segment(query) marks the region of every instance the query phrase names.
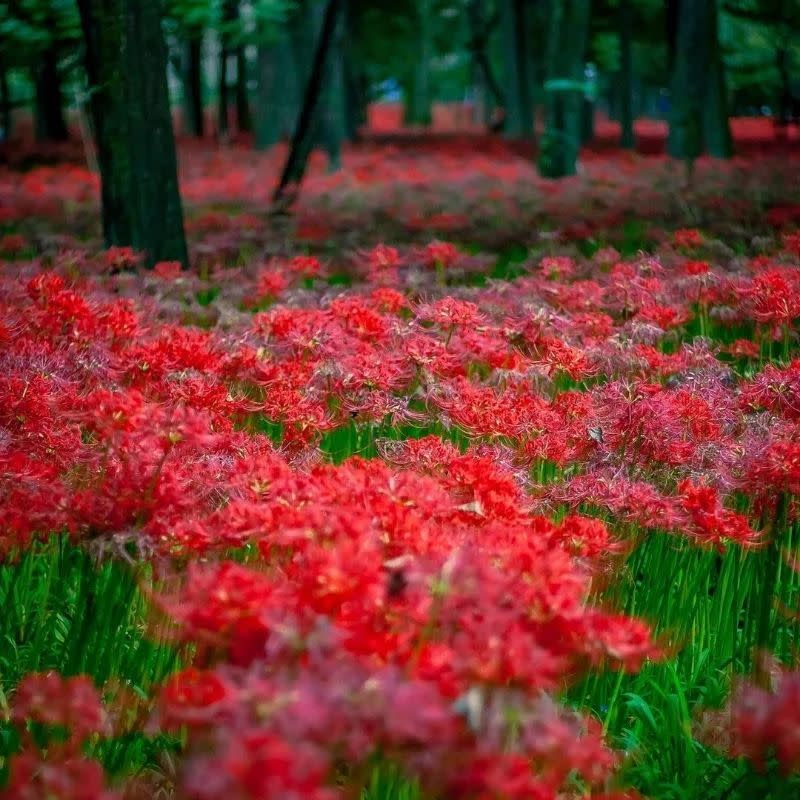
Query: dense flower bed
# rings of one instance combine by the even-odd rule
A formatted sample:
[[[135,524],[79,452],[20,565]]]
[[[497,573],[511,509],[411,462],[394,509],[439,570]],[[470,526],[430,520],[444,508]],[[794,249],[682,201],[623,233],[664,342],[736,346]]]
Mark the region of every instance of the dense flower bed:
[[[700,797],[749,796],[733,792],[793,791],[798,760],[795,655],[798,598],[796,497],[800,494],[800,239],[796,198],[774,194],[769,212],[731,198],[710,227],[667,227],[668,203],[653,207],[646,254],[629,228],[614,245],[561,223],[570,203],[601,204],[607,188],[586,176],[545,199],[538,184],[529,188],[533,214],[511,213],[509,226],[547,215],[554,235],[528,238],[529,247],[499,256],[473,246],[484,207],[527,202],[518,184],[497,188],[502,161],[474,182],[455,245],[415,228],[393,246],[373,240],[383,226],[356,235],[345,252],[268,245],[260,219],[195,209],[191,226],[197,271],[166,263],[142,272],[136,253],[51,237],[66,229],[57,209],[91,204],[92,187],[54,170],[44,182],[42,204],[29,181],[3,195],[26,198],[35,220],[7,212],[0,283],[0,598],[5,608],[0,700],[8,712],[0,743],[7,798],[185,797],[206,800],[349,795],[508,798],[665,796],[676,779]],[[349,190],[322,176],[301,215],[319,214],[343,246],[346,213],[382,215],[381,190],[351,210]],[[602,230],[616,230],[638,200],[635,189],[609,210]],[[720,191],[709,178],[692,197],[694,211]],[[735,247],[717,237],[737,229]],[[207,238],[218,225],[225,240]]]

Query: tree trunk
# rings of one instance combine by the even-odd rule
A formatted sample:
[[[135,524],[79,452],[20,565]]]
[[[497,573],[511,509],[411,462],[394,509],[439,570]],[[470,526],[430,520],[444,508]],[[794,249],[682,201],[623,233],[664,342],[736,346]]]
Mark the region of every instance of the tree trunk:
[[[0,141],[9,141],[11,136],[12,128],[12,108],[9,84],[7,70],[5,64],[0,63],[0,127],[2,130],[2,137],[0,137]]]
[[[102,213],[104,234],[107,246],[129,246],[144,254],[148,267],[162,260],[178,260],[185,266],[188,262],[177,177],[177,166],[166,74],[166,48],[161,28],[160,7],[154,3],[141,3],[136,0],[77,0],[85,41],[86,67],[91,93],[91,110],[102,182]]]
[[[484,13],[484,6],[482,0],[470,0],[467,7],[469,18],[471,40],[469,45],[472,56],[473,82],[476,89],[476,104],[479,97],[482,102],[482,107],[475,117],[475,122],[480,122],[490,128],[492,123],[494,107],[503,108],[505,104],[505,96],[494,74],[488,54],[489,24]]]
[[[778,110],[776,117],[777,121],[780,126],[788,125],[791,119],[792,113],[792,101],[791,84],[788,65],[788,60],[789,56],[788,49],[784,46],[780,46],[776,52],[776,65],[780,80],[779,85]]]
[[[228,76],[228,58],[229,52],[226,44],[221,41],[220,45],[218,67],[218,97],[217,120],[218,136],[223,137],[228,133],[229,125],[229,119]]]
[[[344,47],[344,81],[345,103],[345,122],[346,138],[351,141],[359,140],[361,128],[367,123],[367,90],[363,75],[349,52],[349,48]]]
[[[431,0],[417,0],[417,34],[411,56],[412,63],[409,75],[405,101],[404,116],[404,124],[429,126],[432,121],[432,114],[430,88],[430,64],[432,45],[432,27]]]
[[[506,97],[505,102],[505,119],[504,132],[507,138],[516,139],[530,139],[533,135],[532,101],[530,89],[530,77],[527,28],[524,0],[503,0],[501,8],[501,25],[505,66]]]
[[[62,104],[61,78],[58,69],[58,55],[54,46],[50,45],[42,54],[35,77],[36,103],[36,137],[38,142],[59,142],[68,140],[68,129],[65,121]]]
[[[590,0],[550,0],[548,69],[547,74],[549,85],[546,92],[546,125],[540,148],[539,161],[539,170],[542,176],[556,178],[575,174],[582,136],[582,124],[584,112],[584,63],[590,16]]]
[[[707,43],[709,50],[708,69],[703,110],[703,133],[707,152],[713,157],[726,159],[731,157],[733,153],[732,137],[729,122],[727,88],[718,32],[719,18],[719,9],[717,0],[709,0]]]
[[[345,2],[343,10],[343,40],[341,46],[343,64],[344,120],[345,134],[347,139],[351,141],[358,141],[361,127],[367,123],[367,101],[368,87],[362,68],[353,52],[356,38],[356,32],[349,2]]]
[[[322,142],[328,157],[328,168],[330,172],[338,171],[341,167],[341,153],[343,141],[346,137],[344,66],[344,39],[343,16],[340,13],[335,28],[326,65],[322,102],[321,127]],[[346,11],[347,1],[342,0],[343,11]]]
[[[721,157],[728,157],[731,152],[731,141],[728,121],[723,68],[717,34],[717,20],[718,12],[716,0],[678,0],[677,33],[671,90],[671,104],[669,125],[668,152],[674,157],[686,160],[689,165],[702,153],[706,146],[712,154]]]
[[[237,130],[240,132],[249,132],[253,129],[248,97],[247,80],[247,61],[244,47],[240,44],[236,50],[237,77],[236,86],[236,108]]]
[[[257,73],[257,101],[254,106],[255,148],[261,150],[268,149],[283,139],[292,135],[297,117],[298,96],[300,91],[298,85],[298,76],[294,66],[295,62],[291,39],[286,32],[281,32],[280,37],[274,42],[262,42],[258,47],[256,67]]]
[[[191,34],[186,42],[186,48],[184,74],[184,86],[186,125],[186,131],[195,137],[202,138],[204,134],[204,113],[202,83],[202,54],[203,36],[202,31],[196,34]]]
[[[223,0],[222,11],[222,29],[219,34],[218,90],[218,107],[217,111],[218,125],[218,133],[219,137],[225,137],[229,130],[229,108],[230,102],[228,81],[229,63],[230,57],[235,51],[231,48],[228,28],[238,17],[238,0]]]
[[[631,0],[620,0],[618,15],[620,50],[619,103],[621,130],[620,146],[624,149],[635,149],[635,138],[633,126],[633,75],[632,54],[633,12]]]
[[[315,49],[310,75],[304,93],[302,106],[292,138],[290,150],[277,188],[273,196],[273,202],[278,205],[285,200],[289,186],[298,187],[302,180],[310,153],[314,143],[316,123],[319,111],[321,92],[328,58],[334,39],[342,4],[340,0],[327,0],[327,6]]]

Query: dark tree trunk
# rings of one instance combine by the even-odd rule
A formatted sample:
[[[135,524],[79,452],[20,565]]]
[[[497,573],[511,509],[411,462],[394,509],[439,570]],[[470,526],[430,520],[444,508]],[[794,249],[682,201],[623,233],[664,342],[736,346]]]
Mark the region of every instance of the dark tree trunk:
[[[184,85],[186,124],[186,131],[195,137],[202,138],[204,134],[204,110],[202,86],[202,48],[203,40],[202,31],[197,34],[191,34],[186,42],[186,51],[184,75]]]
[[[0,128],[2,128],[2,141],[9,141],[12,130],[12,106],[7,71],[5,64],[0,63]]]
[[[719,10],[717,0],[708,0],[708,30],[706,36],[709,51],[707,76],[703,107],[703,133],[706,151],[711,155],[718,158],[730,158],[733,153],[732,135],[730,129],[726,80],[719,39]]]
[[[666,0],[666,7],[665,11],[666,19],[667,48],[668,62],[668,66],[671,75],[674,70],[678,45],[678,35],[681,0]]]
[[[362,74],[347,48],[345,47],[344,60],[345,125],[346,138],[351,141],[359,141],[360,131],[367,121],[367,88]]]
[[[222,137],[227,134],[229,127],[229,119],[228,121],[229,107],[227,75],[228,58],[229,52],[226,44],[221,44],[219,53],[218,98],[217,121],[218,135]]]
[[[717,34],[717,19],[718,13],[716,0],[680,0],[677,11],[678,15],[677,35],[671,87],[671,104],[669,125],[668,152],[674,157],[683,159],[690,165],[707,147],[711,154],[720,157],[729,157],[731,152],[731,140],[728,122],[723,68]]]
[[[310,74],[304,93],[302,106],[292,138],[290,150],[277,188],[273,196],[273,202],[278,205],[285,200],[289,186],[298,187],[302,180],[310,153],[314,143],[316,121],[319,111],[320,99],[327,62],[334,39],[342,4],[340,0],[328,0],[315,50]]]
[[[779,91],[777,121],[780,126],[788,125],[792,118],[793,102],[789,69],[789,54],[787,48],[782,46],[777,49],[776,56],[776,64],[780,80]]]
[[[473,62],[475,81],[476,86],[480,85],[484,93],[483,123],[491,125],[493,106],[502,108],[506,105],[505,95],[493,71],[488,54],[488,42],[490,30],[490,22],[485,18],[482,0],[471,0],[467,8],[470,19],[470,32],[471,36],[470,47]]]
[[[58,68],[58,55],[55,47],[51,45],[42,54],[35,77],[36,101],[36,137],[39,142],[59,142],[68,140],[68,131],[63,112],[62,102],[61,79]]]
[[[136,0],[77,0],[85,39],[86,66],[91,92],[91,109],[102,183],[102,211],[104,235],[107,245],[130,246],[143,253],[149,266],[164,260],[179,260],[184,266],[188,263],[177,177],[177,167],[166,75],[166,49],[161,28],[160,7],[154,3],[141,3]]]
[[[590,0],[551,0],[550,7],[547,78],[550,85],[546,87],[546,125],[540,148],[539,159],[539,171],[544,177],[557,178],[575,174],[582,137],[582,127],[584,116],[584,62],[590,18]]]
[[[299,80],[295,67],[295,56],[292,45],[292,40],[286,32],[282,32],[279,38],[273,42],[265,42],[259,45],[256,64],[257,78],[257,100],[254,106],[255,147],[260,150],[267,149],[283,139],[292,135],[297,117],[298,96],[300,91]]]
[[[231,47],[229,31],[227,29],[238,17],[238,0],[223,0],[222,15],[223,29],[220,33],[219,41],[218,86],[218,104],[217,117],[218,133],[220,137],[226,136],[229,129],[229,108],[230,102],[228,80],[228,74],[229,62],[231,55],[235,54],[235,50]]]
[[[507,88],[505,100],[505,119],[504,132],[506,137],[514,139],[530,139],[533,135],[532,100],[530,89],[530,77],[527,26],[525,10],[526,6],[525,0],[503,0],[501,8],[501,23],[505,69],[505,83]]]
[[[342,25],[343,33],[342,50],[344,121],[345,137],[351,141],[358,141],[361,127],[367,123],[367,89],[366,80],[360,65],[353,52],[356,32],[349,2],[346,2],[343,9],[343,20]]]
[[[328,156],[328,171],[338,171],[341,167],[341,154],[343,141],[346,137],[346,120],[345,116],[346,102],[344,76],[344,34],[343,19],[347,6],[347,0],[341,0],[342,10],[337,20],[326,63],[321,110],[321,133],[322,143]],[[320,32],[323,19],[320,14]]]
[[[620,146],[624,149],[635,149],[635,139],[633,125],[633,73],[632,54],[633,12],[631,0],[620,0],[619,12],[620,67],[619,82],[619,101],[621,132]]]
[[[417,32],[411,57],[411,63],[405,95],[404,122],[409,125],[430,125],[432,121],[432,113],[430,87],[430,64],[432,45],[432,27],[431,0],[418,0],[416,5],[417,21]]]
[[[236,110],[237,128],[239,132],[250,132],[252,129],[252,122],[248,97],[247,78],[247,61],[244,47],[240,45],[236,50],[237,77],[236,86]]]

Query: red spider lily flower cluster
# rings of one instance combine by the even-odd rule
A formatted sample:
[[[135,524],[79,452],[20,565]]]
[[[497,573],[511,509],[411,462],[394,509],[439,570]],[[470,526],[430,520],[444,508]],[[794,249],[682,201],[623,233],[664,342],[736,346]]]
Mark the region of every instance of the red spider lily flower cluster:
[[[156,577],[147,597],[176,624],[176,638],[193,660],[163,685],[152,726],[184,735],[177,796],[202,800],[299,797],[323,800],[358,791],[376,755],[395,763],[432,797],[507,798],[607,797],[619,760],[594,717],[565,707],[557,697],[597,667],[633,671],[662,654],[646,623],[593,602],[636,539],[658,529],[698,547],[770,549],[777,497],[800,494],[800,361],[789,356],[796,347],[800,270],[791,229],[749,260],[721,255],[713,235],[695,230],[647,234],[660,243],[655,255],[625,258],[612,246],[585,258],[567,242],[593,231],[574,222],[575,198],[567,184],[546,197],[556,229],[538,254],[522,259],[503,281],[486,279],[492,261],[434,237],[503,214],[491,235],[524,237],[541,190],[528,167],[509,160],[474,159],[464,177],[463,159],[433,159],[443,185],[458,177],[459,202],[432,191],[422,214],[408,188],[430,181],[418,163],[389,191],[401,168],[366,157],[336,183],[340,203],[324,207],[332,183],[313,165],[298,232],[309,239],[363,226],[355,193],[369,194],[375,218],[411,221],[415,236],[397,247],[353,237],[353,250],[342,261],[268,249],[258,216],[204,211],[189,220],[199,274],[167,261],[145,274],[130,249],[46,251],[37,262],[21,259],[41,241],[3,239],[0,299],[0,556],[8,561],[56,533],[105,557],[149,560]],[[13,691],[11,717],[26,743],[13,760],[7,797],[108,798],[101,769],[81,748],[108,727],[96,692],[85,679],[30,676]],[[737,751],[757,760],[773,750],[787,769],[795,769],[792,675],[773,693],[744,695],[735,716]],[[20,188],[0,183],[0,198],[18,197],[20,209],[53,218],[63,206],[89,203],[96,183],[78,170],[69,183],[59,170],[28,175]],[[219,157],[230,173],[192,161],[183,179],[188,201],[264,196],[234,152]],[[652,194],[636,175],[624,194],[596,162],[593,203],[611,208],[606,227]],[[373,458],[331,463],[335,441],[344,436]],[[59,743],[40,753],[25,736],[43,726]],[[245,242],[256,254],[242,267],[222,268]],[[521,184],[532,182],[514,198],[490,188],[501,180]],[[729,204],[730,217],[746,217],[748,209]],[[783,513],[796,521],[797,504],[789,501]],[[54,208],[37,201],[43,184]]]
[[[709,713],[716,728],[722,728],[722,735],[714,736],[713,744],[728,751],[732,756],[746,758],[760,771],[766,770],[775,762],[782,773],[787,774],[800,772],[800,711],[800,673],[773,664],[769,671],[768,688],[752,683],[742,683],[735,688],[727,707],[719,711]]]
[[[16,689],[11,710],[11,719],[22,736],[22,751],[11,758],[9,781],[5,788],[0,790],[2,800],[39,800],[46,797],[55,800],[117,800],[118,794],[106,789],[105,773],[99,762],[85,757],[81,751],[82,745],[91,737],[110,733],[109,722],[97,691],[88,678],[80,677],[65,679],[54,673],[27,675]],[[31,734],[31,726],[43,727],[48,734],[46,745],[42,747],[41,734],[35,739]]]

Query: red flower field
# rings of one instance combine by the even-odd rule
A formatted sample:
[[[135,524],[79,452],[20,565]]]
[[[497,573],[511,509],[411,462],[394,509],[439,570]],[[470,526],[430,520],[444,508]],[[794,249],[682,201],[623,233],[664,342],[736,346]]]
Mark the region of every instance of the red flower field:
[[[594,153],[578,177],[551,184],[501,142],[474,153],[458,142],[422,150],[374,144],[351,149],[336,175],[315,160],[293,217],[266,213],[282,154],[187,147],[181,154],[181,182],[193,270],[166,261],[147,271],[130,249],[103,249],[97,222],[98,180],[83,167],[66,164],[0,171],[0,638],[0,796],[12,800],[170,797],[215,800],[365,798],[795,797],[800,759],[798,673],[800,432],[800,159],[782,154],[699,162],[689,188],[681,168],[663,157]]]

